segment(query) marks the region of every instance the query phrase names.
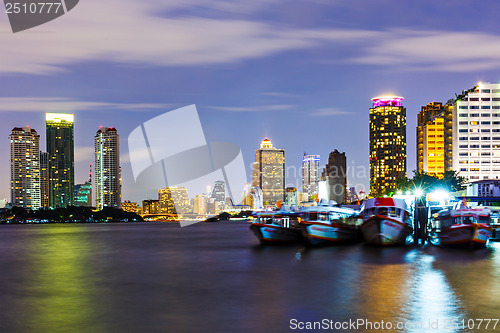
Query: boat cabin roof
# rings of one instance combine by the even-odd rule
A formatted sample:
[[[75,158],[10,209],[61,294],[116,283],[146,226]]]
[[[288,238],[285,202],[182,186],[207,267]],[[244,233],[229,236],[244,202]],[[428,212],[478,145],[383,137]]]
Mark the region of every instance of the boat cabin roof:
[[[480,208],[465,208],[453,210],[445,210],[438,213],[438,217],[441,218],[451,217],[462,216],[490,216],[491,212],[492,211],[486,208],[482,207]]]
[[[307,213],[315,212],[320,213],[327,213],[331,212],[334,213],[355,214],[359,213],[359,211],[350,208],[346,208],[335,206],[308,206],[310,207],[306,207],[302,208],[302,212]]]
[[[403,199],[391,198],[370,198],[372,199],[368,199],[363,203],[362,210],[365,210],[370,208],[379,207],[396,207],[404,210],[408,210],[407,204],[406,203]]]
[[[253,214],[256,216],[266,217],[279,216],[300,216],[301,214],[300,212],[290,211],[265,211],[261,212],[257,212]]]

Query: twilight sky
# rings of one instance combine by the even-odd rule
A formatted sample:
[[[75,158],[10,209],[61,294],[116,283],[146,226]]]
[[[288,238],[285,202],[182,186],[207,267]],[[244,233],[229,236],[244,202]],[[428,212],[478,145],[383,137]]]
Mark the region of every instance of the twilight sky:
[[[368,1],[326,0],[255,0],[251,1],[229,0],[82,0],[70,13],[39,27],[13,35],[3,7],[0,14],[0,130],[4,139],[0,141],[0,198],[10,198],[9,135],[12,127],[31,126],[41,135],[41,146],[45,148],[44,112],[67,112],[75,114],[76,183],[85,182],[93,158],[93,138],[99,126],[116,127],[121,137],[121,152],[123,175],[122,198],[138,202],[146,197],[144,191],[136,191],[128,158],[127,137],[133,129],[149,119],[179,107],[196,103],[207,141],[228,141],[238,144],[242,149],[249,178],[255,151],[263,138],[269,137],[277,148],[286,148],[287,186],[300,186],[300,163],[303,152],[321,155],[323,166],[333,148],[346,153],[349,167],[348,184],[359,189],[368,188],[368,110],[371,106],[371,98],[383,94],[403,95],[407,114],[408,173],[415,169],[415,137],[416,115],[422,105],[432,101],[445,101],[480,81],[500,83],[500,2],[493,0],[480,1],[456,0],[452,3],[432,0],[406,1],[372,0]],[[147,195],[156,196],[153,188]]]

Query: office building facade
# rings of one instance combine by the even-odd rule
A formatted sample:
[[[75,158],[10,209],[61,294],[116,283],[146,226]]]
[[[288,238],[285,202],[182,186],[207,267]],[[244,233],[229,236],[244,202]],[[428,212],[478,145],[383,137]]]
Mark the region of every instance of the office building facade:
[[[189,201],[187,189],[184,187],[166,187],[168,188],[158,189],[159,212],[169,214],[185,214],[191,212],[191,206]]]
[[[387,194],[395,190],[396,179],[407,177],[406,164],[407,155],[406,150],[406,110],[402,103],[403,97],[393,96],[383,96],[372,99],[374,105],[370,109],[369,125],[370,127],[370,195],[377,196]]]
[[[446,171],[452,170],[452,154],[453,144],[452,123],[453,103],[448,103],[444,105],[440,102],[431,102],[426,105],[421,107],[421,111],[418,113],[417,120],[417,172],[422,173],[426,173],[441,178]]]
[[[480,83],[478,85],[464,92],[457,97],[453,111],[453,169],[458,171],[459,175],[464,177],[473,182],[481,180],[494,179],[500,179],[500,84]]]
[[[159,212],[159,200],[143,200],[142,203],[142,213],[145,214],[158,214]]]

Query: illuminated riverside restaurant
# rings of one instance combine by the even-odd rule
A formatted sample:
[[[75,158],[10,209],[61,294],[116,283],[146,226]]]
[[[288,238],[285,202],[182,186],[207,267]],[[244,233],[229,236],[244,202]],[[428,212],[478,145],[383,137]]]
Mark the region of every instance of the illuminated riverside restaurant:
[[[397,178],[406,177],[406,109],[402,104],[403,97],[393,96],[380,96],[372,99],[373,106],[370,110],[370,116],[369,120],[370,128],[370,193],[374,196],[386,194],[395,190],[395,182]]]

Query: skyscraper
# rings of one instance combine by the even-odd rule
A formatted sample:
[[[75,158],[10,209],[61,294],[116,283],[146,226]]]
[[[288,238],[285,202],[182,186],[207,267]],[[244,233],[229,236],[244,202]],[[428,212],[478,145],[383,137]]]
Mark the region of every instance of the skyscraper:
[[[34,210],[41,208],[40,185],[40,151],[39,142],[40,138],[36,131],[28,127],[18,128],[20,127],[13,128],[9,136],[10,142],[10,158],[11,180],[10,190],[11,192],[11,201],[13,205]]]
[[[329,200],[333,200],[340,204],[342,203],[346,203],[347,199],[347,194],[346,190],[347,184],[347,166],[345,152],[341,153],[336,149],[329,154],[328,164],[327,162],[324,172],[326,176],[328,191],[328,196]]]
[[[370,191],[373,196],[385,194],[395,190],[395,183],[398,178],[406,177],[406,110],[402,105],[403,97],[391,96],[373,97],[373,106],[370,110],[370,116],[369,120],[370,130]]]
[[[450,102],[443,106],[441,102],[432,102],[422,106],[417,118],[417,172],[421,173],[424,172],[434,176],[441,177],[445,171],[451,170],[452,166],[452,116],[453,106]]]
[[[458,171],[459,175],[467,178],[472,181],[476,181],[486,179],[500,179],[500,84],[480,83],[478,85],[464,92],[457,97],[453,111],[453,169]]]
[[[320,155],[307,155],[304,153],[302,164],[302,192],[307,193],[309,197],[316,195],[318,192],[318,183],[320,179]]]
[[[51,206],[49,206],[49,197],[50,193],[49,186],[49,152],[40,152],[40,181],[41,203],[41,207],[47,208]]]
[[[262,191],[264,204],[272,205],[277,203],[279,200],[283,201],[285,192],[285,153],[284,149],[280,149],[274,148],[271,141],[266,138],[261,143],[260,149],[256,150],[255,157],[255,161],[253,167],[252,182],[252,186],[259,187]]]
[[[214,188],[211,194],[211,197],[215,199],[215,201],[221,203],[219,204],[224,204],[225,200],[225,182],[220,180],[214,182],[215,183]]]
[[[95,177],[96,199],[96,205],[97,209],[101,210],[105,207],[109,207],[120,208],[121,204],[121,176],[120,163],[119,140],[119,136],[116,129],[112,127],[101,127],[96,133],[94,140],[95,146]]]
[[[74,117],[72,114],[46,113],[46,135],[47,151],[49,154],[49,206],[55,208],[71,206],[74,204]]]

